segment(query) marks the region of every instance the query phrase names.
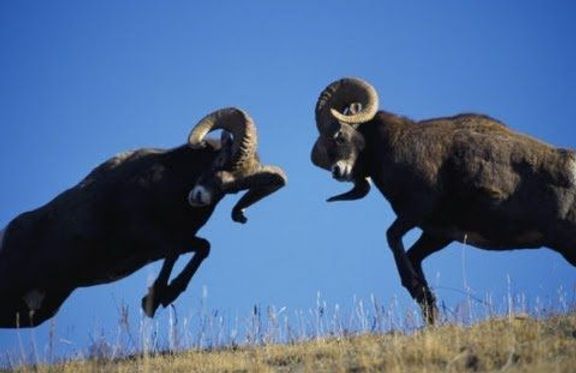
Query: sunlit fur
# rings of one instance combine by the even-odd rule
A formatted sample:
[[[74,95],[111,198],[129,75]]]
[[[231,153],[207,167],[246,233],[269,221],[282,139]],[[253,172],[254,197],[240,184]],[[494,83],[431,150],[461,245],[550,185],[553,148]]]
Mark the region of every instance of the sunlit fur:
[[[573,186],[576,188],[576,159],[572,159],[571,161],[571,165],[572,181]]]

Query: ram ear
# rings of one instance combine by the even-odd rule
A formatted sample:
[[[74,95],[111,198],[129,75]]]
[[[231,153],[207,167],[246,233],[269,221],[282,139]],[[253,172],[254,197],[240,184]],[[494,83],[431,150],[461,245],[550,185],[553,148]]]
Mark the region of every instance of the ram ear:
[[[347,115],[355,115],[362,111],[362,103],[358,102],[353,102],[349,107],[345,109],[344,114]]]
[[[214,161],[213,167],[217,169],[221,169],[225,167],[232,158],[233,144],[234,141],[231,134],[226,131],[222,131],[220,137],[218,152],[218,155]]]

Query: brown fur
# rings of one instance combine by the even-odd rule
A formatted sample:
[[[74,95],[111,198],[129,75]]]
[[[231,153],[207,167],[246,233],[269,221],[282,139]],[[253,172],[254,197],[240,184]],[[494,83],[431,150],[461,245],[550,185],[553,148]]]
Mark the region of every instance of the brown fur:
[[[146,314],[152,316],[160,304],[167,306],[183,291],[203,260],[209,255],[210,242],[196,236],[197,231],[208,221],[216,205],[225,194],[249,189],[233,208],[232,217],[235,221],[246,222],[243,210],[283,186],[286,179],[281,169],[271,167],[243,176],[237,173],[236,178],[243,181],[235,190],[214,189],[213,198],[209,206],[193,207],[186,203],[190,190],[199,183],[214,184],[215,173],[222,172],[220,158],[227,150],[210,140],[205,147],[194,149],[186,145],[171,149],[143,149],[122,153],[97,167],[77,185],[63,192],[44,206],[17,216],[6,228],[0,258],[0,328],[33,327],[53,316],[61,305],[76,288],[112,282],[129,275],[151,261],[165,259],[160,274],[141,303]],[[179,255],[194,251],[194,256],[175,279],[168,284],[172,269]]]
[[[485,115],[466,114],[417,122],[391,113],[380,111],[372,120],[354,127],[344,124],[335,127],[333,133],[321,133],[313,153],[313,160],[317,166],[331,170],[337,177],[341,170],[331,168],[344,160],[354,161],[353,174],[355,180],[371,179],[391,205],[398,218],[387,231],[388,242],[393,252],[403,284],[421,305],[428,321],[433,322],[436,314],[435,299],[428,286],[420,264],[424,258],[455,240],[490,250],[548,247],[562,254],[571,264],[576,266],[576,186],[575,177],[576,153],[565,149],[558,149],[531,137],[511,130],[502,123]],[[406,253],[402,241],[403,235],[416,226],[424,232],[419,240]],[[336,142],[337,134],[346,141]]]

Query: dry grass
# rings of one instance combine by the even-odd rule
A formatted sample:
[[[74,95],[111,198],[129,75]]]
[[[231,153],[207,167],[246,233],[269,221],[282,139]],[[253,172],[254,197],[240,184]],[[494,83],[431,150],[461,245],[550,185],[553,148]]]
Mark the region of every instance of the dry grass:
[[[59,365],[34,367],[34,371],[83,372],[87,371],[110,372],[256,372],[262,371],[299,372],[382,371],[390,372],[437,371],[488,371],[505,370],[511,372],[573,372],[576,366],[576,313],[571,313],[539,320],[527,316],[493,319],[469,326],[448,325],[420,330],[413,333],[389,333],[382,335],[367,334],[348,338],[329,338],[285,345],[275,344],[251,347],[188,351],[180,353],[151,356],[145,355],[117,360],[95,360],[71,361]],[[21,367],[20,372],[31,368]]]

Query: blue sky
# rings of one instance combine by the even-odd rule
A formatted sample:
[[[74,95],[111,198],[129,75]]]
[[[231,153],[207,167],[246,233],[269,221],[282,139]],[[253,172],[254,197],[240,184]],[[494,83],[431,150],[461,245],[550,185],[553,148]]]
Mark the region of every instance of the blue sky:
[[[318,94],[329,82],[344,76],[359,76],[371,82],[379,92],[383,109],[419,119],[473,111],[492,115],[514,128],[561,147],[576,147],[576,6],[568,2],[518,1],[403,1],[292,1],[288,2],[238,1],[120,1],[4,1],[0,3],[0,165],[3,175],[0,187],[0,227],[20,213],[40,206],[79,181],[96,165],[118,152],[141,147],[174,147],[184,143],[192,125],[210,111],[232,105],[246,109],[257,122],[260,140],[259,151],[264,162],[284,167],[289,177],[288,186],[248,211],[249,223],[242,227],[228,218],[237,195],[226,198],[199,235],[210,239],[213,249],[186,292],[175,302],[178,311],[190,314],[207,288],[210,308],[247,314],[254,304],[303,309],[313,306],[318,291],[329,304],[350,304],[354,296],[368,298],[373,294],[385,304],[395,298],[408,307],[413,303],[401,286],[384,232],[394,217],[388,204],[374,189],[367,198],[353,203],[327,204],[324,199],[348,188],[311,164],[308,157],[317,134],[312,111]],[[439,298],[452,308],[464,299],[467,286],[479,297],[492,293],[496,302],[510,290],[531,300],[554,301],[563,293],[575,298],[576,271],[557,254],[545,249],[502,253],[487,252],[456,244],[432,256],[423,266]],[[138,319],[140,299],[159,268],[156,263],[114,284],[76,290],[55,317],[55,333],[70,346],[81,348],[100,330],[113,334],[118,322],[118,306],[122,301]],[[19,351],[18,332],[0,330],[0,351]],[[45,344],[50,327],[48,323],[32,332],[40,347]]]

